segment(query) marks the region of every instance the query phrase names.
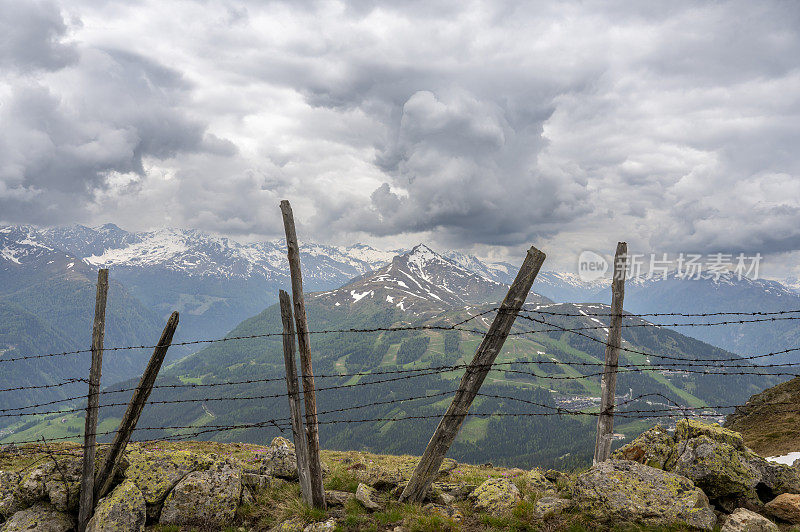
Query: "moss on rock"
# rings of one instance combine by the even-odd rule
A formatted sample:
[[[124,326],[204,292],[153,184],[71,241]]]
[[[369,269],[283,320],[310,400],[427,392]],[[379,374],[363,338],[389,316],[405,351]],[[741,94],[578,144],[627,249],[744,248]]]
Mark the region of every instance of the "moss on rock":
[[[2,525],[2,532],[69,532],[74,530],[74,525],[73,518],[66,513],[60,512],[49,503],[40,501],[29,508],[16,512]]]
[[[133,481],[126,480],[112,491],[109,495],[98,502],[94,514],[87,527],[87,532],[140,532],[144,530],[146,518],[146,506],[144,497]]]
[[[675,432],[675,442],[685,441],[702,436],[705,436],[717,442],[726,444],[741,452],[745,452],[747,449],[741,434],[725,428],[716,424],[709,424],[694,420],[681,420],[677,422]]]
[[[222,526],[230,522],[233,518],[240,502],[242,489],[241,470],[227,462],[220,461],[215,463],[206,470],[192,472],[180,481],[170,493],[164,503],[159,522],[163,524],[187,525],[201,524],[207,527]]]
[[[631,461],[611,460],[592,467],[589,471],[578,476],[575,487],[575,500],[579,507],[600,522],[630,522],[649,525],[668,526],[685,524],[703,530],[712,530],[717,519],[705,494],[687,478]]]
[[[614,453],[613,457],[617,459],[635,461],[656,468],[669,470],[675,456],[675,438],[663,427],[658,425],[644,432],[632,441],[622,447]]]
[[[511,481],[506,478],[489,478],[475,489],[470,496],[474,503],[475,508],[479,511],[483,511],[498,514],[506,514],[510,512],[514,509],[521,499],[521,495],[519,489]]]
[[[170,451],[163,451],[150,449],[134,448],[127,454],[129,464],[125,472],[125,477],[133,481],[142,493],[148,508],[148,521],[157,521],[161,505],[171,490],[187,475],[195,471],[207,469],[213,461],[208,455],[184,450]]]

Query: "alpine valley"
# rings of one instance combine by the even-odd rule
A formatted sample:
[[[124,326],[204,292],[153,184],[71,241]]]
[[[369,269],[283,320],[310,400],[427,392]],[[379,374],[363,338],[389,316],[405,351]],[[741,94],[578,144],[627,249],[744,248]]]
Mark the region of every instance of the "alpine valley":
[[[109,225],[98,228],[75,227],[50,229],[19,227],[0,229],[0,303],[39,328],[24,327],[27,335],[50,339],[51,344],[20,344],[20,330],[2,331],[3,358],[57,349],[70,330],[76,346],[89,344],[94,268],[110,267],[116,296],[126,295],[113,320],[130,322],[123,336],[108,335],[107,346],[154,342],[169,310],[181,310],[180,340],[263,335],[259,337],[215,342],[192,354],[174,348],[139,423],[139,427],[184,427],[136,432],[136,438],[189,437],[225,441],[263,442],[288,429],[280,314],[274,302],[279,288],[289,287],[282,241],[243,244],[193,231],[168,230],[133,234]],[[453,253],[440,255],[422,244],[404,252],[384,252],[365,246],[340,247],[312,245],[301,249],[308,316],[312,331],[312,354],[317,382],[321,445],[329,449],[361,449],[392,453],[420,454],[458,384],[463,368],[446,369],[470,361],[515,270],[512,265],[483,263],[474,257]],[[553,301],[576,280],[554,272],[542,272],[450,453],[457,460],[567,467],[584,465],[592,454],[596,417],[580,415],[551,415],[557,407],[573,412],[597,408],[609,308],[604,303]],[[624,347],[618,384],[620,413],[615,430],[630,437],[656,422],[653,418],[639,419],[632,411],[650,409],[675,415],[677,406],[735,405],[783,380],[779,377],[752,375],[740,370],[749,364],[729,351],[631,316],[623,333]],[[4,443],[81,432],[81,399],[57,404],[58,413],[6,419]],[[127,376],[104,389],[101,412],[100,432],[114,429],[150,352],[138,352]],[[54,314],[56,301],[34,306],[28,303],[25,287],[38,297],[49,292],[46,283],[63,278],[86,286],[65,308],[80,308],[86,320],[69,326]],[[67,367],[80,376],[89,365],[84,359],[55,357],[37,378],[64,379]],[[696,358],[721,361],[711,373],[691,364]],[[730,409],[693,410],[706,418],[719,419]],[[253,423],[253,427],[221,431],[218,427]],[[108,352],[109,362],[125,351]],[[660,421],[674,424],[674,417],[667,415]],[[2,389],[17,383],[3,379]],[[563,331],[580,327],[580,334]]]

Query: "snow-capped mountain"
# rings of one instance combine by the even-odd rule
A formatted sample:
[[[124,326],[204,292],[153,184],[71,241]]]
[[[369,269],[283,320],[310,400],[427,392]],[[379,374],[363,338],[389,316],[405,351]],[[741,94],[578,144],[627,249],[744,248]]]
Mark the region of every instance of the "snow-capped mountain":
[[[415,314],[444,312],[449,309],[501,301],[508,289],[507,285],[474,272],[420,244],[407,253],[396,256],[386,266],[359,278],[339,289],[313,294],[314,301],[324,305],[338,307],[354,307],[368,303],[394,306],[400,310]],[[547,300],[533,293],[528,300],[532,302],[542,302]]]
[[[457,251],[452,250],[442,251],[441,255],[451,261],[457,264],[463,268],[478,274],[488,279],[508,284],[512,282],[519,267],[506,262],[495,262],[482,260],[473,255],[467,254]]]
[[[121,282],[148,307],[165,316],[175,309],[182,313],[178,338],[203,338],[223,334],[244,318],[257,312],[276,301],[278,289],[290,286],[284,239],[246,243],[194,230],[164,229],[145,232],[128,232],[112,224],[92,228],[79,225],[41,229],[27,226],[5,227],[0,235],[0,294],[3,286],[18,287],[24,279],[31,278],[31,282],[66,271],[70,268],[81,269],[88,276],[99,267],[109,268],[112,279]],[[335,288],[358,276],[385,265],[397,253],[377,249],[361,244],[345,247],[309,243],[301,246],[301,255],[305,288],[311,291]]]
[[[110,267],[112,278],[122,283],[146,306],[165,316],[174,309],[183,313],[179,335],[188,338],[222,335],[242,320],[275,302],[278,289],[290,287],[284,239],[246,243],[193,230],[166,229],[134,233],[109,224],[93,228],[78,225],[43,229],[19,226],[0,228],[0,291],[19,287],[45,277],[75,270],[87,277],[98,267]],[[634,312],[704,312],[735,311],[747,312],[800,309],[800,293],[775,281],[742,279],[726,273],[717,279],[683,279],[672,274],[665,279],[637,277],[626,282],[625,309]],[[347,247],[308,243],[301,244],[304,285],[308,291],[331,291],[357,278],[363,283],[368,273],[393,265],[399,252],[357,244]],[[682,327],[681,332],[738,353],[784,349],[797,338],[793,321],[781,321],[766,325],[761,323],[737,326]],[[538,276],[531,290],[558,302],[610,303],[609,279],[585,282],[572,273],[545,271]],[[474,256],[451,250],[438,254],[424,248],[441,260],[490,283],[511,283],[518,267],[510,263],[484,261]],[[444,302],[455,296],[468,301],[472,288],[467,288],[467,298],[452,286],[443,287],[434,275],[418,281]],[[408,309],[412,295],[400,296],[398,290],[418,290],[404,279],[404,274],[395,272],[385,279],[401,279],[409,288],[397,285],[396,293],[383,294]],[[374,287],[352,288],[355,294],[369,293]],[[437,301],[423,290],[417,296]],[[347,293],[351,304],[357,296]],[[422,253],[421,247],[409,257]]]
[[[288,267],[284,239],[244,243],[195,230],[165,229],[135,233],[127,232],[112,224],[106,224],[95,229],[79,225],[38,230],[30,227],[6,229],[22,231],[27,235],[26,242],[45,247],[64,250],[94,267],[121,268],[159,268],[192,276],[245,279],[255,277],[280,280],[286,277]],[[394,256],[395,252],[378,250],[362,244],[345,247],[310,244],[301,246],[304,273],[311,283],[341,282],[381,266]]]
[[[800,293],[800,278],[795,276],[791,276],[781,280],[781,284],[793,292]]]

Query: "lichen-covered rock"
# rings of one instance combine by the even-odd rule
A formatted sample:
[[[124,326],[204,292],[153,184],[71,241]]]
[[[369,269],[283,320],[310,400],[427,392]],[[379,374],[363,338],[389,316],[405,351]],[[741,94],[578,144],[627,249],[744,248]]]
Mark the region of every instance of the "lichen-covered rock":
[[[341,491],[333,490],[326,490],[325,493],[326,502],[328,506],[344,506],[350,500],[355,498],[355,495],[353,493]]]
[[[87,532],[140,532],[145,529],[146,513],[146,505],[143,495],[134,482],[128,480],[120,484],[107,496],[99,500],[94,513],[87,526]]]
[[[703,530],[712,530],[716,521],[716,517],[704,493],[685,477],[646,466],[637,462],[622,460],[610,460],[597,465],[577,477],[575,488],[575,501],[582,509],[600,521],[609,522],[628,522],[664,526],[684,524]]]
[[[442,478],[446,476],[451,472],[455,470],[458,466],[458,462],[450,458],[445,458],[442,462],[437,473],[437,478]]]
[[[490,478],[480,485],[471,493],[470,497],[474,502],[475,508],[480,511],[502,514],[510,512],[522,498],[519,490],[511,481],[506,478]]]
[[[264,474],[286,479],[297,480],[299,477],[298,473],[296,455],[294,445],[285,438],[281,437],[275,437],[261,461],[260,471]]]
[[[469,484],[461,481],[457,482],[437,482],[432,483],[428,496],[434,502],[442,502],[443,495],[447,495],[457,501],[466,500],[469,496],[477,487],[475,484]],[[448,502],[444,504],[450,504]]]
[[[704,423],[694,420],[682,420],[678,423],[673,437],[659,425],[647,431],[614,453],[614,458],[631,460],[653,467],[677,473],[688,478],[704,491],[716,506],[728,512],[742,505],[756,510],[765,502],[782,493],[791,492],[800,492],[800,472],[795,468],[767,461],[746,447],[740,434],[717,425]]]
[[[706,423],[699,421],[686,419],[678,421],[675,431],[675,441],[680,442],[690,440],[702,436],[706,436],[717,442],[725,443],[737,450],[743,452],[747,450],[742,437],[740,433],[727,429],[719,425]]]
[[[764,510],[769,514],[784,521],[794,524],[800,524],[800,495],[796,494],[790,494],[786,493],[778,496],[764,505]]]
[[[303,532],[333,532],[336,528],[336,523],[335,519],[331,518],[326,521],[322,522],[313,523],[307,526],[303,530]]]
[[[544,492],[556,492],[556,486],[544,476],[544,473],[538,469],[533,469],[525,474],[525,478],[530,488],[535,491]]]
[[[569,508],[574,504],[572,500],[549,496],[544,496],[537,500],[535,504],[534,511],[535,515],[540,518],[544,518],[553,515],[559,515],[565,510]]]
[[[285,483],[285,481],[276,478],[269,475],[265,475],[258,473],[242,472],[242,483],[252,492],[257,492],[269,487],[271,487],[281,483]]]
[[[16,512],[0,527],[0,531],[5,532],[20,532],[24,531],[33,532],[70,532],[75,529],[75,525],[71,516],[56,509],[49,503],[40,501],[29,508]]]
[[[670,469],[689,478],[709,496],[716,505],[729,512],[740,506],[758,508],[763,503],[782,493],[800,492],[800,471],[789,466],[768,461],[746,447],[740,434],[716,425],[689,420],[682,420],[677,425],[675,433],[675,448],[677,457],[671,465]]]
[[[216,462],[206,470],[192,472],[180,481],[170,493],[164,503],[159,522],[163,524],[188,525],[201,524],[207,527],[221,526],[230,522],[233,518],[240,501],[242,489],[241,470],[226,462]]]
[[[292,520],[287,520],[280,523],[271,529],[272,532],[304,532],[304,526],[303,522],[298,519],[290,519]]]
[[[186,451],[160,451],[134,448],[127,455],[129,464],[125,472],[126,478],[132,480],[140,490],[146,502],[148,523],[158,522],[162,504],[170,491],[185,477],[192,472],[207,469],[214,460],[203,454]]]
[[[46,499],[47,494],[45,482],[55,469],[55,465],[50,461],[33,468],[23,475],[17,487],[17,496],[21,499],[25,506],[30,506],[37,501]]]
[[[4,471],[0,471],[0,517],[7,518],[17,511],[24,509],[24,504],[18,493],[18,485],[21,479],[20,475],[16,472]]]
[[[58,466],[54,468],[49,476],[44,479],[45,490],[50,501],[59,511],[70,513],[77,512],[78,508],[80,492],[80,486],[82,474],[82,457],[71,457],[67,459],[58,461]]]
[[[768,519],[754,512],[744,508],[738,508],[727,518],[720,532],[778,532],[778,526]]]
[[[800,493],[800,471],[793,467],[767,460],[748,449],[747,455],[750,466],[759,472],[759,482],[756,486],[757,493],[762,502],[766,502],[783,493]]]
[[[367,510],[378,510],[381,506],[373,500],[376,495],[375,489],[360,482],[355,493],[355,497]]]
[[[734,497],[749,500],[757,499],[755,488],[760,478],[759,471],[750,465],[748,458],[743,451],[724,441],[717,441],[706,435],[702,434],[678,445],[681,450],[674,467],[674,472],[689,478],[711,498]]]
[[[632,441],[622,447],[613,454],[613,458],[638,462],[655,468],[669,470],[671,461],[675,459],[675,440],[671,434],[660,425],[656,426],[644,432]]]

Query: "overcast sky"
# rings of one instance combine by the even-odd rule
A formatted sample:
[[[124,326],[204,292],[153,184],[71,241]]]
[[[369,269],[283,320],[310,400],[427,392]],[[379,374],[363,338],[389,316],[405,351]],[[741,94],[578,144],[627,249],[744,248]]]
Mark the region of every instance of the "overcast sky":
[[[628,240],[630,249],[643,252],[762,252],[773,272],[800,274],[800,47],[800,2],[689,2],[466,2],[402,2],[48,1],[0,0],[0,222],[36,224],[115,223],[132,231],[167,226],[198,228],[240,238],[273,238],[281,235],[278,200],[291,199],[303,238],[323,242],[405,246],[420,242],[472,251],[482,256],[515,258],[533,243],[549,253],[551,267],[570,264],[583,248],[612,253],[617,240]]]

